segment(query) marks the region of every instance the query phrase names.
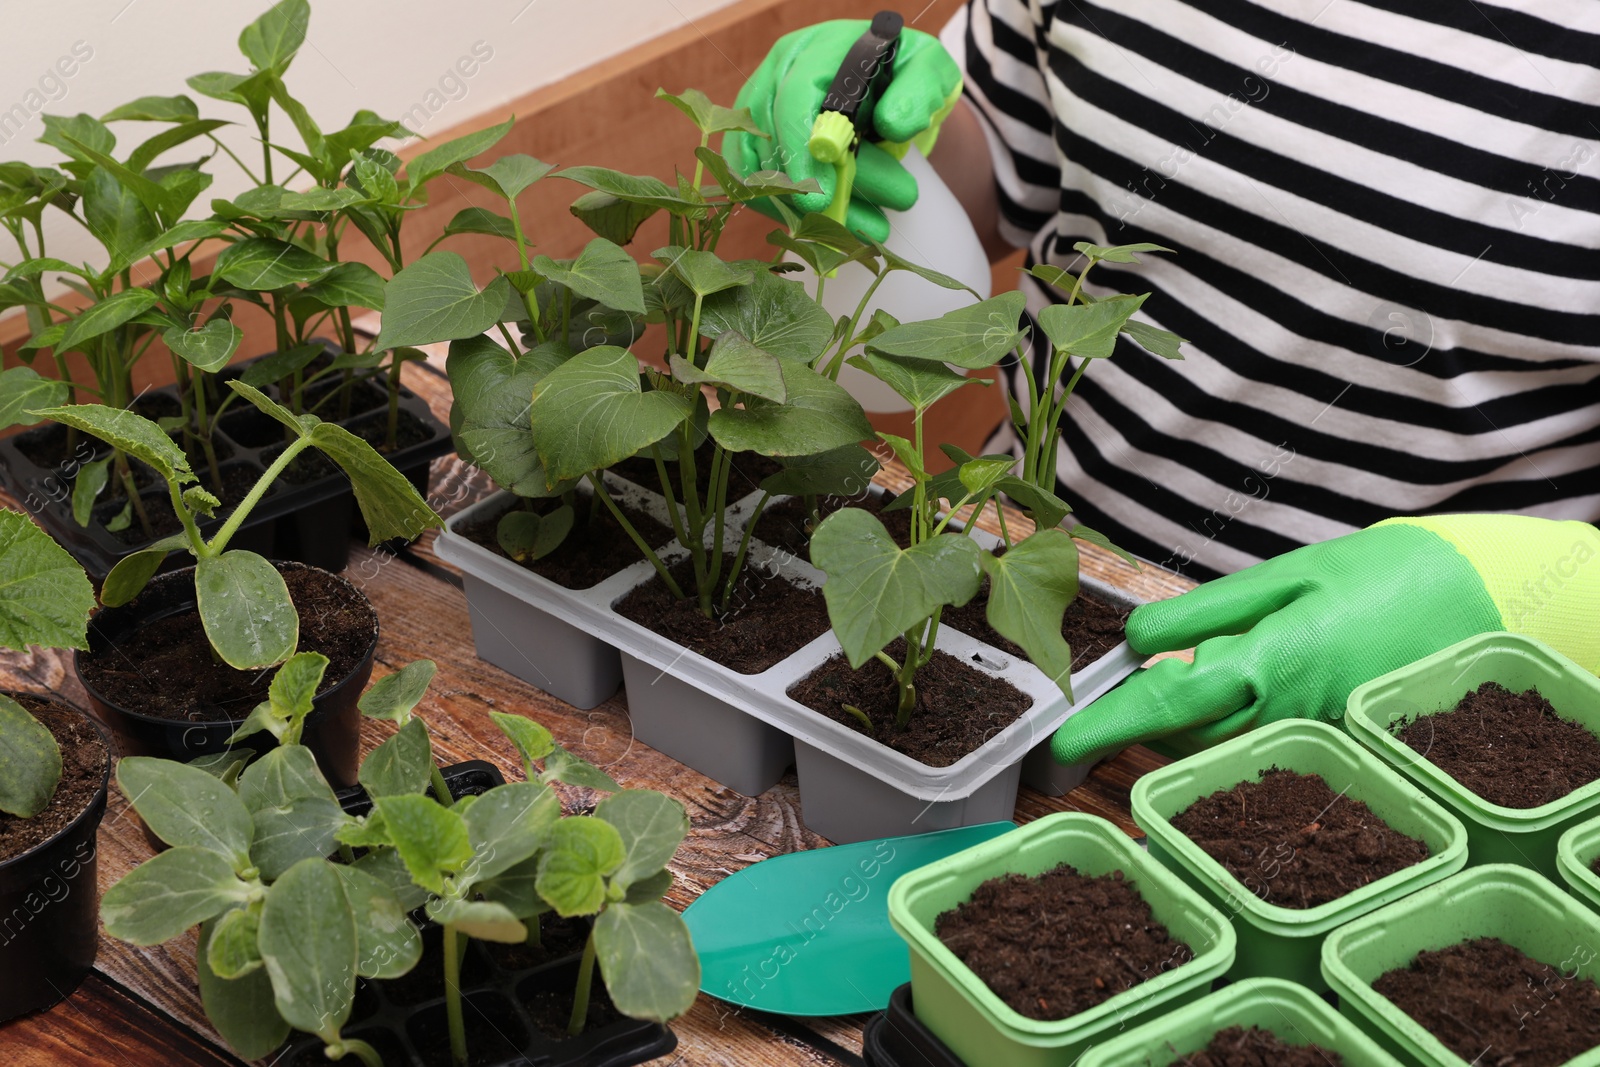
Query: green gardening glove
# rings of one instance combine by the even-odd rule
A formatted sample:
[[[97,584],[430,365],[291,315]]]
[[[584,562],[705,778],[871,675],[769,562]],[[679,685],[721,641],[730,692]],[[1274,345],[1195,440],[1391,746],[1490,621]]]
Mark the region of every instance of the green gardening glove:
[[[1482,632],[1509,630],[1539,639],[1594,673],[1600,674],[1600,532],[1586,523],[1509,515],[1457,515],[1387,520],[1368,529],[1294,551],[1208,583],[1176,598],[1137,607],[1127,622],[1128,643],[1141,655],[1196,647],[1194,661],[1162,660],[1068,719],[1053,737],[1052,755],[1064,765],[1094,760],[1137,742],[1170,737],[1176,748],[1194,751],[1266,723],[1295,717],[1334,722],[1343,716],[1348,696],[1358,685]]]
[[[820,212],[832,202],[836,181],[833,165],[816,161],[807,149],[813,126],[830,84],[851,47],[870,25],[867,20],[834,20],[797,30],[781,37],[737,96],[736,107],[747,108],[767,138],[736,131],[725,135],[722,155],[740,177],[762,170],[781,170],[794,180],[816,179],[822,192],[793,196],[790,203],[801,213]],[[934,36],[907,28],[902,31],[894,60],[892,80],[871,114],[878,130],[886,139],[884,145],[862,144],[845,225],[876,241],[886,240],[890,228],[882,209],[907,210],[917,201],[917,182],[897,161],[911,142],[926,154],[932,147],[939,128],[961,95],[962,75],[954,60]],[[772,207],[757,200],[755,207],[777,217]]]

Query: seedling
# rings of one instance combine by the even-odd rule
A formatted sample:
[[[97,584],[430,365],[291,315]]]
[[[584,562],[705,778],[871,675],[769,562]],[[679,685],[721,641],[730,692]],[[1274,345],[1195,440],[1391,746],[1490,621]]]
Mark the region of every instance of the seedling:
[[[234,380],[228,387],[283,425],[294,438],[209,539],[200,534],[200,523],[213,517],[222,501],[199,485],[184,453],[158,425],[130,411],[101,405],[64,406],[33,412],[95,436],[148,465],[164,482],[183,530],[119,561],[100,590],[102,603],[110,607],[126,603],[139,594],[172,550],[187,550],[195,559],[195,587],[200,618],[215,655],[235,669],[257,669],[284,663],[296,649],[300,622],[281,573],[259,553],[227,548],[230,541],[279,476],[300,453],[315,446],[348,474],[374,545],[390,538],[415,538],[426,528],[443,524],[411,484],[367,443],[343,428],[310,415],[295,416],[254,388]]]
[[[0,648],[21,650],[33,645],[54,648],[87,648],[87,621],[94,604],[93,590],[86,575],[73,558],[22,513],[0,508],[0,632]],[[0,811],[25,820],[39,815],[54,797],[62,771],[62,757],[52,732],[12,698],[0,692]]]

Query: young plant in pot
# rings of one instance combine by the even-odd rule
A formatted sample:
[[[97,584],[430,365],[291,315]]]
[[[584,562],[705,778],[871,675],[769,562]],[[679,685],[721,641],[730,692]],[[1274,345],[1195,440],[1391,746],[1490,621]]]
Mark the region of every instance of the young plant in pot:
[[[81,712],[37,695],[0,692],[0,916],[0,1021],[53,1004],[70,993],[92,967],[96,953],[96,832],[105,808],[110,749],[97,727]],[[0,648],[23,651],[32,646],[85,648],[87,622],[94,593],[80,566],[22,513],[0,509]]]
[[[260,669],[281,664],[299,649],[326,653],[336,666],[322,683],[306,737],[330,778],[342,786],[354,783],[357,735],[356,697],[370,672],[378,621],[365,597],[340,577],[301,564],[275,564],[254,552],[230,547],[230,541],[285,468],[306,449],[317,448],[347,473],[374,540],[411,537],[442,522],[404,478],[366,443],[343,428],[308,414],[295,416],[253,388],[233,380],[229,386],[296,436],[209,538],[201,535],[198,523],[219,509],[217,497],[197,486],[186,456],[157,425],[134,413],[98,405],[76,405],[42,410],[39,414],[103,439],[149,466],[164,482],[184,531],[120,561],[104,583],[89,650],[76,658],[77,671],[100,715],[113,726],[123,752],[194,757],[226,749],[239,722],[269,693]],[[167,555],[178,549],[194,556],[195,567],[154,577]],[[267,737],[249,737],[251,747],[271,747]]]

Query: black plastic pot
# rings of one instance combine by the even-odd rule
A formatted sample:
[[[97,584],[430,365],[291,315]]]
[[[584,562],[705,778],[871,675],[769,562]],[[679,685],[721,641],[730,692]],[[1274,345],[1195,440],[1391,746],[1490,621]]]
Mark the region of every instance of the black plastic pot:
[[[47,1008],[66,998],[92,969],[98,944],[97,830],[105,811],[112,750],[104,731],[86,715],[106,747],[107,756],[99,787],[87,807],[54,837],[21,854],[0,862],[0,1023],[24,1013]]]
[[[347,477],[336,471],[299,485],[282,478],[252,512],[230,544],[273,558],[293,560],[336,572],[347,566],[350,537],[367,538]],[[0,487],[25,505],[50,535],[74,555],[98,583],[122,557],[142,549],[144,542],[126,543],[104,528],[104,509],[86,528],[73,519],[70,500],[73,481],[82,464],[107,453],[95,439],[83,438],[78,453],[53,468],[40,466],[24,454],[22,445],[61,430],[43,425],[0,440]],[[224,416],[214,438],[218,452],[227,456],[220,466],[259,474],[283,445],[281,430],[249,432],[255,410],[237,401]],[[433,416],[427,404],[408,390],[401,389],[401,410],[430,430],[427,439],[395,451],[387,457],[426,497],[431,460],[453,450],[449,429]],[[175,386],[148,392],[142,402],[178,401]],[[375,411],[368,409],[336,422],[348,427],[372,418]],[[142,492],[145,499],[167,499],[165,486],[153,483]],[[226,518],[225,510],[200,528],[208,534]],[[235,376],[253,360],[229,368],[223,375]]]
[[[579,963],[579,952],[551,958],[529,967],[506,967],[478,941],[469,941],[462,982],[470,1044],[481,1053],[487,1041],[501,1044],[500,1058],[486,1061],[500,1067],[532,1064],[541,1067],[632,1067],[672,1052],[678,1039],[667,1026],[626,1018],[602,1027],[592,1027],[579,1037],[557,1041],[537,1032],[523,1006],[523,999],[546,989],[570,996]],[[438,997],[408,1004],[397,982],[360,981],[355,1010],[343,1033],[374,1045],[389,1067],[424,1067],[420,1049],[444,1041],[447,1028],[444,1000]],[[505,781],[496,767],[484,761],[469,761],[442,769],[447,785],[456,797],[483,792]],[[290,1043],[285,1053],[272,1061],[282,1067],[306,1067],[326,1063],[320,1039],[308,1037]],[[341,804],[349,814],[364,815],[371,805],[360,787],[339,793]],[[428,955],[418,967],[438,966],[436,956]]]
[[[917,1019],[912,1009],[911,986],[907,983],[894,990],[887,1010],[869,1019],[863,1034],[863,1056],[869,1067],[964,1067],[963,1063]]]
[[[151,756],[184,762],[230,749],[227,741],[249,709],[240,709],[239,718],[186,721],[151,715],[110,702],[85,679],[82,668],[87,659],[105,654],[152,621],[196,611],[192,566],[158,576],[130,604],[101,610],[90,620],[88,650],[74,653],[74,666],[96,716],[111,729],[119,756]],[[353,671],[316,697],[304,725],[302,743],[311,750],[325,776],[337,789],[355,784],[359,762],[360,714],[357,703],[370,678],[379,632],[375,611],[371,640],[361,661]],[[270,734],[262,731],[233,746],[264,753],[278,744]],[[365,596],[338,575],[324,572],[329,580],[343,583],[365,601]],[[277,562],[280,571],[306,566],[298,563]]]

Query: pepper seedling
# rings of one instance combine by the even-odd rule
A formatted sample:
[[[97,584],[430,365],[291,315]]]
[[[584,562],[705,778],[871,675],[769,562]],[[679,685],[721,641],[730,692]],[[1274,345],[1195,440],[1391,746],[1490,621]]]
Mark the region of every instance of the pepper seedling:
[[[228,548],[229,542],[277,479],[303,450],[317,447],[347,474],[374,544],[393,538],[413,539],[428,527],[442,526],[442,521],[405,478],[366,442],[342,427],[308,414],[296,416],[251,386],[232,380],[228,386],[295,436],[208,540],[198,528],[222,506],[218,497],[198,485],[186,455],[157,424],[131,411],[98,405],[70,405],[33,412],[98,437],[151,467],[164,482],[183,530],[119,561],[102,585],[101,600],[107,607],[128,603],[144,588],[172,550],[187,550],[195,559],[195,586],[199,615],[213,650],[224,663],[241,670],[274,666],[288,659],[298,643],[299,621],[285,581],[275,566],[257,553]]]
[[[94,602],[93,589],[81,566],[23,513],[0,508],[0,634],[0,648],[22,650],[32,646],[87,649],[87,623]],[[0,811],[22,819],[32,819],[45,809],[56,792],[62,771],[61,752],[52,732],[10,696],[0,693]]]
[[[408,972],[420,958],[423,942],[391,880],[359,864],[330,863],[340,831],[355,821],[343,811],[309,750],[296,743],[327,660],[315,653],[299,653],[280,667],[270,686],[272,713],[251,719],[281,725],[283,743],[237,773],[220,777],[197,766],[146,757],[126,757],[117,764],[117,784],[150,831],[171,847],[132,870],[106,892],[100,909],[108,934],[138,945],[158,945],[200,925],[196,964],[203,1007],[220,1034],[245,1060],[269,1056],[296,1028],[319,1036],[330,1060],[354,1055],[368,1067],[382,1067],[381,1056],[368,1044],[341,1034],[352,1012],[357,978],[393,978]]]

